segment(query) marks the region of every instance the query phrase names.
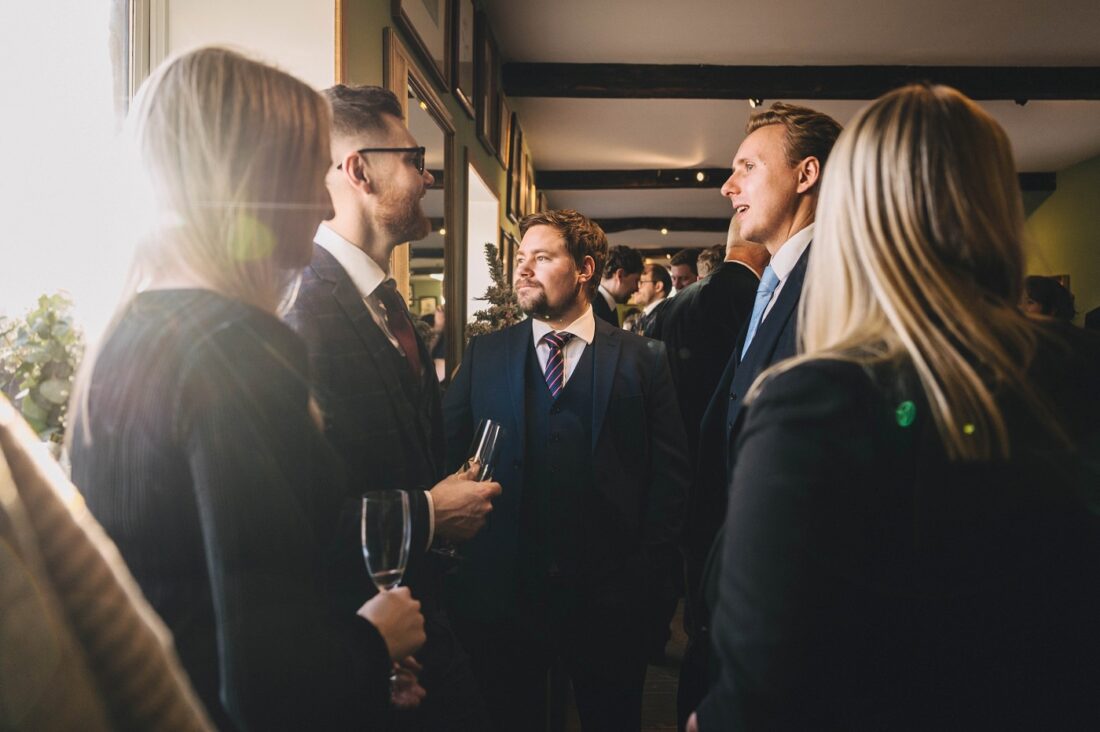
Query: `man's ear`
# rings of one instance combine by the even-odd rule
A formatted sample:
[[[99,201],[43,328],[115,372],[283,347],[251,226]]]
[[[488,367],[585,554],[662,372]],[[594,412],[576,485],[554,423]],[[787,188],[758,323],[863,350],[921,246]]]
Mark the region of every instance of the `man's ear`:
[[[371,181],[369,168],[361,155],[353,152],[347,155],[342,162],[341,172],[347,182],[351,187],[364,193],[373,193],[374,189]]]
[[[582,261],[581,266],[579,269],[579,280],[582,282],[587,282],[592,279],[595,271],[595,264],[593,256],[586,255]]]
[[[810,156],[801,161],[798,167],[798,184],[796,189],[798,193],[803,193],[808,191],[813,188],[820,178],[820,162],[816,157]]]

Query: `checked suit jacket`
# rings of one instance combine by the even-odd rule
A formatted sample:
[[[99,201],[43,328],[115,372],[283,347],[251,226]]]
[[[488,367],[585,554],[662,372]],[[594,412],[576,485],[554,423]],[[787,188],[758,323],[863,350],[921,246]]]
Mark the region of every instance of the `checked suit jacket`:
[[[439,387],[426,346],[418,339],[421,363],[427,365],[418,384],[405,361],[373,319],[347,272],[327,250],[315,244],[311,263],[305,269],[296,302],[287,317],[288,324],[307,342],[314,395],[324,415],[325,434],[343,459],[349,472],[349,497],[344,535],[350,530],[358,543],[358,495],[374,490],[397,489],[410,491],[413,533],[407,578],[414,587],[427,559],[424,555],[429,531],[429,510],[424,492],[443,478],[444,442]],[[353,558],[363,565],[358,550]]]

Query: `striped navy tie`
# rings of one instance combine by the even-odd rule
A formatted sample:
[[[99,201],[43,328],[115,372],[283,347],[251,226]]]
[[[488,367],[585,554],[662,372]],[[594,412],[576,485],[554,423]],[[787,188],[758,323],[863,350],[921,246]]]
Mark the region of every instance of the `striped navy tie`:
[[[542,337],[549,347],[549,353],[544,371],[545,380],[552,397],[556,399],[564,388],[564,362],[562,350],[567,343],[575,336],[571,333],[551,331]]]

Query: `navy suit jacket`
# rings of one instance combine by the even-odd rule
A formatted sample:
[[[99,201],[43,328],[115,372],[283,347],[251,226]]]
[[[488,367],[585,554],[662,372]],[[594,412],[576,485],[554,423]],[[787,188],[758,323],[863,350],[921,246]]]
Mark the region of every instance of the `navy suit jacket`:
[[[720,531],[726,510],[728,492],[735,454],[733,449],[745,394],[760,373],[773,364],[795,355],[797,350],[797,312],[811,247],[807,246],[784,284],[772,309],[760,325],[743,360],[741,354],[747,331],[748,319],[742,327],[729,360],[701,423],[697,472],[687,511],[689,532],[685,537],[688,573],[688,592],[700,591],[707,595],[716,587],[718,562],[710,561],[711,567],[703,568],[713,547],[720,546]]]
[[[598,550],[586,552],[585,579],[595,596],[614,603],[643,597],[650,567],[649,548],[674,542],[680,530],[683,496],[690,470],[685,439],[663,344],[619,329],[596,317],[593,359],[592,427],[593,483],[609,519],[600,532]],[[448,604],[454,614],[486,620],[514,617],[521,611],[517,598],[521,517],[523,495],[526,424],[525,381],[527,359],[532,346],[532,324],[529,319],[509,328],[471,339],[459,370],[444,399],[449,465],[456,468],[465,458],[477,420],[489,417],[501,423],[505,432],[494,478],[502,484],[502,495],[496,499],[488,525],[461,549],[464,559],[449,583]]]
[[[665,343],[693,458],[697,451],[699,430],[703,415],[727,366],[739,333],[751,314],[759,278],[750,268],[738,262],[723,262],[716,270],[664,302],[652,331],[645,334]]]
[[[372,490],[395,489],[410,491],[413,521],[410,574],[415,576],[418,555],[423,555],[429,532],[429,509],[423,491],[432,488],[443,476],[444,449],[439,389],[429,353],[419,340],[421,363],[426,364],[421,385],[425,402],[418,411],[402,384],[402,359],[374,320],[346,271],[328,251],[315,244],[311,263],[304,271],[299,293],[287,321],[307,343],[314,394],[325,417],[325,434],[349,467],[351,498]],[[347,520],[357,528],[356,507],[349,505]]]

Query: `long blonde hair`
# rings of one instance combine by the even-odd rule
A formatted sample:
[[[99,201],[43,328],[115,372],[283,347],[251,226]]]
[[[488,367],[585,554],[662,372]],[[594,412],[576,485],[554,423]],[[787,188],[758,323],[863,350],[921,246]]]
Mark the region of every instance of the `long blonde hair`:
[[[920,379],[949,458],[970,460],[1009,455],[1009,434],[995,395],[1002,389],[1013,389],[1041,417],[1050,415],[1027,381],[1026,370],[1036,349],[1037,333],[1017,308],[1024,279],[1024,215],[1011,148],[1005,132],[988,114],[958,91],[944,86],[912,85],[890,92],[860,111],[839,138],[823,182],[807,278],[798,313],[803,359],[830,358],[866,363],[910,361]]]
[[[127,281],[102,341],[106,341],[137,292],[168,272],[212,290],[275,314],[285,302],[310,254],[312,233],[303,230],[303,216],[322,220],[318,192],[331,161],[329,145],[330,112],[328,102],[303,82],[286,73],[225,48],[207,47],[180,54],[161,65],[145,82],[132,105],[125,129],[134,187],[127,202],[134,226],[135,249]],[[86,419],[87,389],[96,356],[93,350],[85,359],[74,390],[74,410]]]

